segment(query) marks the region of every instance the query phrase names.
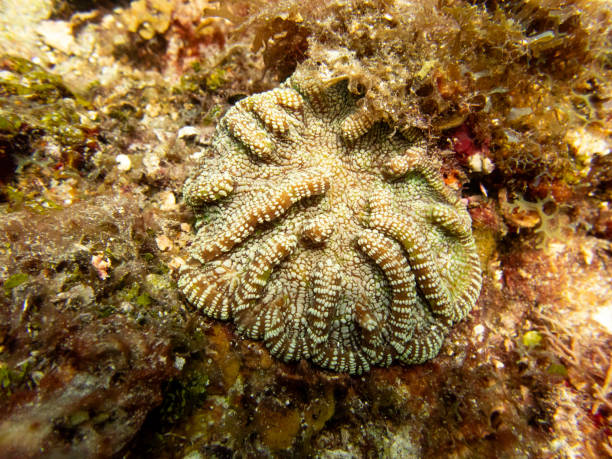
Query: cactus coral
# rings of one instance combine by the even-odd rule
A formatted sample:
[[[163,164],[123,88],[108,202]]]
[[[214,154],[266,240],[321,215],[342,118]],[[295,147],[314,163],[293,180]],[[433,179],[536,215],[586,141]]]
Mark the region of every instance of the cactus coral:
[[[286,361],[308,359],[325,368],[358,375],[374,365],[387,366],[395,359],[408,363],[420,363],[436,355],[451,325],[465,316],[477,299],[481,282],[480,268],[471,233],[471,222],[463,203],[444,185],[437,164],[413,131],[409,137],[394,133],[385,123],[375,123],[358,105],[358,98],[348,90],[346,81],[337,78],[325,80],[314,67],[304,66],[279,88],[241,100],[220,122],[212,148],[185,185],[185,199],[205,221],[200,227],[178,285],[191,303],[211,317],[234,320],[241,335],[263,340],[272,354]]]

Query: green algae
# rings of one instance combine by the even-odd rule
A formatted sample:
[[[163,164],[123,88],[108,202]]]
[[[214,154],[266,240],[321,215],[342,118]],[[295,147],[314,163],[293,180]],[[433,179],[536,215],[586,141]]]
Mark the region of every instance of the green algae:
[[[568,372],[567,367],[561,364],[557,363],[551,363],[546,370],[548,374],[566,377],[568,376]]]
[[[9,396],[11,395],[14,389],[25,381],[29,374],[30,370],[28,363],[26,362],[16,368],[18,369],[10,368],[5,362],[0,362],[0,388],[4,395]]]
[[[0,80],[0,97],[17,96],[22,96],[28,100],[46,104],[50,104],[66,97],[76,98],[73,92],[69,90],[60,77],[44,70],[41,66],[33,63],[27,59],[15,56],[4,55],[0,57],[0,69],[10,73],[4,73]]]
[[[19,133],[20,129],[23,124],[19,117],[12,113],[5,112],[4,110],[0,110],[0,137],[9,138],[13,137]]]
[[[19,272],[21,273],[16,273],[7,278],[3,286],[6,294],[8,295],[12,289],[28,281],[29,275],[26,273]]]
[[[7,211],[14,212],[23,209],[28,209],[37,213],[42,214],[55,209],[61,209],[62,207],[53,200],[47,197],[38,196],[32,193],[27,193],[17,188],[7,184],[2,190],[8,203]]]
[[[522,340],[523,345],[529,348],[532,348],[540,345],[543,339],[543,337],[541,333],[537,331],[532,330],[527,332],[523,335]]]
[[[226,83],[226,70],[221,68],[216,68],[206,76],[205,82],[206,84],[206,88],[211,91],[216,91]]]
[[[138,306],[145,307],[146,307],[150,306],[153,301],[151,297],[148,294],[144,293],[135,298],[135,302]]]
[[[0,156],[6,163],[4,174],[9,177],[14,173],[20,173],[24,168],[45,169],[53,160],[58,171],[65,169],[79,170],[99,148],[97,136],[97,124],[90,120],[88,111],[92,108],[90,103],[68,88],[61,77],[46,70],[41,66],[21,57],[2,55],[0,61]],[[12,210],[25,206],[39,212],[60,207],[49,197],[39,197],[17,196],[19,192],[6,187],[3,191]]]

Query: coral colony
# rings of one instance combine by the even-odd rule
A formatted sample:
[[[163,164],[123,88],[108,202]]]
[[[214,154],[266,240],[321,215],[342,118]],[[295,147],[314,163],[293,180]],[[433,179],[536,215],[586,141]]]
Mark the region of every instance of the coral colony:
[[[394,359],[408,364],[421,363],[436,356],[450,327],[467,315],[478,297],[481,285],[481,270],[471,231],[471,219],[459,197],[444,184],[436,160],[427,151],[417,130],[399,134],[384,123],[374,121],[359,105],[359,97],[349,92],[346,80],[317,78],[316,69],[301,67],[282,87],[243,99],[221,120],[211,146],[184,187],[185,200],[196,210],[200,223],[188,263],[183,268],[179,284],[189,302],[211,317],[234,321],[240,334],[263,341],[273,355],[285,361],[308,359],[324,368],[358,375],[375,365],[388,366]]]

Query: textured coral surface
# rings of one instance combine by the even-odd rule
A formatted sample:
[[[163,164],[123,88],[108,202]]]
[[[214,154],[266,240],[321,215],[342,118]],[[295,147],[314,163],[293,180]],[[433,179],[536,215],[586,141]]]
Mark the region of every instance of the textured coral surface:
[[[302,68],[278,89],[243,99],[221,121],[211,148],[205,153],[198,168],[185,185],[185,198],[203,217],[189,264],[184,267],[179,284],[190,302],[210,316],[222,319],[233,318],[241,334],[264,341],[272,354],[287,361],[308,358],[327,369],[360,374],[374,365],[389,365],[395,358],[407,363],[420,363],[435,356],[450,326],[467,314],[477,299],[481,283],[480,267],[471,232],[471,219],[459,197],[445,186],[435,160],[428,154],[416,132],[399,135],[382,123],[373,123],[343,81],[326,81],[311,68]]]

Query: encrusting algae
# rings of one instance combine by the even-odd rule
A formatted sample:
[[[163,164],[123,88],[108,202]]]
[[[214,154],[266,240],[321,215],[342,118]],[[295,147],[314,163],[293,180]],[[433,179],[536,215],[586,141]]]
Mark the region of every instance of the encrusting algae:
[[[471,220],[463,202],[444,183],[433,155],[427,152],[418,130],[402,136],[384,123],[375,123],[357,104],[358,98],[348,90],[346,81],[325,81],[315,68],[303,67],[279,88],[241,100],[220,122],[210,150],[204,153],[201,162],[185,186],[185,199],[203,219],[187,265],[183,266],[179,286],[191,303],[213,318],[233,319],[241,335],[263,340],[272,354],[286,361],[307,359],[335,371],[360,374],[374,365],[388,366],[393,360],[419,364],[437,355],[448,329],[468,313],[478,297],[481,284],[480,264],[471,232]]]

